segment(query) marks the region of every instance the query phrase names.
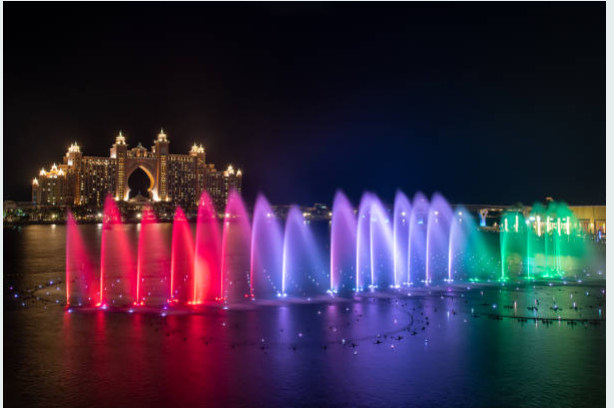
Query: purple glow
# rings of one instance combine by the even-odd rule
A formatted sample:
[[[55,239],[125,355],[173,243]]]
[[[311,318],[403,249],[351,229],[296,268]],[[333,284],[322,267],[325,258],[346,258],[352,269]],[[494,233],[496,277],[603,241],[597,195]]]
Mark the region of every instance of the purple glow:
[[[393,230],[394,252],[394,269],[395,287],[397,287],[403,282],[408,284],[411,282],[410,269],[410,235],[411,205],[409,200],[403,192],[397,191],[394,204],[394,221]]]
[[[417,283],[421,280],[418,276],[424,276],[424,280],[427,281],[426,266],[426,239],[428,216],[430,204],[426,197],[420,191],[414,195],[410,223],[410,233],[408,255],[409,253],[409,266],[411,271],[414,271],[411,278]]]
[[[229,196],[224,217],[224,225],[223,229],[221,270],[222,274],[222,287],[221,296],[224,301],[229,302],[235,302],[245,299],[251,299],[253,296],[253,279],[256,277],[250,276],[251,230],[250,222],[248,216],[245,206],[240,196],[236,191],[232,191]]]
[[[394,269],[394,244],[392,226],[392,219],[377,196],[371,193],[365,193],[362,198],[359,209],[358,228],[356,244],[357,252],[356,260],[357,270],[357,291],[364,291],[364,282],[368,280],[370,290],[374,291],[377,287],[384,288],[396,285]]]
[[[272,298],[285,291],[285,278],[282,268],[282,253],[283,237],[281,227],[279,221],[273,212],[266,198],[261,194],[259,194],[256,201],[253,217],[251,243],[251,249],[250,274],[253,284],[255,298]]]
[[[364,265],[370,262],[372,258],[371,253],[370,240],[370,204],[372,200],[372,193],[364,193],[359,206],[357,221],[356,246],[356,286],[355,290],[359,292],[363,290],[364,272]],[[372,269],[369,264],[367,269],[368,273]]]
[[[349,201],[341,191],[337,191],[333,203],[331,225],[330,254],[330,291],[334,293],[341,292],[346,292],[353,287],[357,287],[357,281],[353,285],[354,275],[351,270],[355,268],[356,252],[356,217],[353,209]]]
[[[434,278],[439,279],[445,277],[450,280],[450,271],[442,276],[433,274],[447,269],[448,265],[449,243],[449,233],[453,215],[450,207],[444,197],[437,193],[432,198],[428,217],[426,247],[426,284],[430,283]]]
[[[326,279],[321,273],[324,269],[313,234],[304,218],[300,208],[293,205],[286,219],[284,236],[283,253],[283,269],[284,283],[282,296],[291,295],[304,297],[309,295],[321,293],[321,288],[326,288]]]

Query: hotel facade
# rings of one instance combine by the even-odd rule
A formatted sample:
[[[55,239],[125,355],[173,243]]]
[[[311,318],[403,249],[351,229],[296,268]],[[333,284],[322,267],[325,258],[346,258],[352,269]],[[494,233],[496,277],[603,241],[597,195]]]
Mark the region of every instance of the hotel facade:
[[[130,149],[121,131],[112,146],[109,157],[85,156],[76,142],[70,146],[61,164],[55,164],[48,170],[42,169],[37,177],[32,180],[32,203],[37,206],[86,206],[99,207],[103,205],[106,196],[110,194],[118,201],[130,201],[129,178],[138,168],[144,172],[149,180],[148,197],[152,202],[169,202],[186,207],[197,205],[201,193],[206,190],[210,195],[217,209],[222,212],[231,189],[236,189],[240,194],[242,183],[242,171],[229,166],[225,171],[216,170],[215,166],[206,162],[205,147],[194,144],[188,154],[171,154],[169,150],[170,141],[164,131],[160,132],[150,150],[140,144]]]

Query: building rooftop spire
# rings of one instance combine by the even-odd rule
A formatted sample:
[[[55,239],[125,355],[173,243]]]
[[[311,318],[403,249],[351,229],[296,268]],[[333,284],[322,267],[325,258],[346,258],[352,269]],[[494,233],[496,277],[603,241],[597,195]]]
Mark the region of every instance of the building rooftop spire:
[[[158,133],[158,138],[157,140],[161,142],[167,142],[167,136],[164,132],[163,128],[161,128],[159,135]]]
[[[116,138],[116,144],[125,144],[125,137],[123,135],[121,130],[120,129],[118,136]]]
[[[72,144],[71,144],[68,150],[69,153],[78,153],[80,152],[80,148],[76,141]]]

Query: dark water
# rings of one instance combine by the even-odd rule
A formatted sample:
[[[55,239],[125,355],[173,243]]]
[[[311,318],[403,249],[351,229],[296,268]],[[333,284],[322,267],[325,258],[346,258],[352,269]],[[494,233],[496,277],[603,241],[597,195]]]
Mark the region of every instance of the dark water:
[[[605,406],[605,280],[588,285],[508,284],[504,286],[459,285],[406,291],[393,295],[340,300],[319,299],[260,304],[228,310],[214,308],[170,310],[102,311],[74,310],[71,314],[54,301],[62,298],[62,287],[55,284],[64,272],[64,226],[31,226],[18,230],[4,230],[4,402],[6,406],[76,407],[205,406],[311,406],[386,407],[407,406],[556,407]]]

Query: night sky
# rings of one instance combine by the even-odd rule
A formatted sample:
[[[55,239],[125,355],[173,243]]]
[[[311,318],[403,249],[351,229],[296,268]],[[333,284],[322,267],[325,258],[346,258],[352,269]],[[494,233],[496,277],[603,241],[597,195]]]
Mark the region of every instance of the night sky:
[[[172,153],[187,153],[194,141],[205,144],[208,160],[223,169],[229,162],[244,169],[244,194],[250,203],[260,190],[275,204],[330,202],[336,189],[341,187],[356,204],[363,190],[372,190],[389,203],[398,187],[411,196],[418,190],[443,193],[452,203],[530,204],[548,195],[575,204],[605,204],[606,3],[479,3],[470,3],[216,4],[4,3],[4,199],[29,201],[31,181],[41,167],[60,162],[70,143],[77,140],[86,155],[107,156],[118,130],[123,130],[129,144],[150,146],[162,126],[168,135]]]

